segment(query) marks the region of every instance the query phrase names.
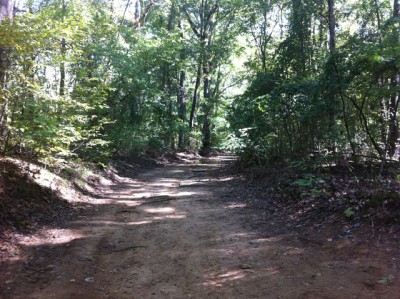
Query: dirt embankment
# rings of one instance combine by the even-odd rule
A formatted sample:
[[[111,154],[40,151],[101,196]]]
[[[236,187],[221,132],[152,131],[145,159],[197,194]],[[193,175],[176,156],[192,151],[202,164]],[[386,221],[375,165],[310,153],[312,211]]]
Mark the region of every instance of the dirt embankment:
[[[188,162],[141,172],[134,178],[123,178],[102,192],[101,197],[76,219],[65,223],[62,227],[49,227],[32,236],[19,236],[18,241],[22,252],[1,265],[0,298],[193,298],[397,298],[400,292],[399,271],[399,246],[381,238],[379,242],[368,242],[356,235],[351,238],[332,239],[329,232],[318,232],[293,226],[283,213],[274,213],[275,206],[271,203],[270,209],[256,209],[249,203],[258,196],[244,183],[219,170],[232,157],[220,156],[193,162]]]

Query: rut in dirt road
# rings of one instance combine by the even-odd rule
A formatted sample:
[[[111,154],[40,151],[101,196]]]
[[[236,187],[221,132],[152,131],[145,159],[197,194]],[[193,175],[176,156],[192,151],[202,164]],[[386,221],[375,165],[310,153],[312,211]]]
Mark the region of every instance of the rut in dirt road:
[[[194,163],[171,166],[144,172],[133,179],[126,179],[111,190],[94,210],[63,228],[52,230],[48,237],[25,242],[27,256],[20,264],[10,265],[5,273],[1,294],[3,298],[122,298],[330,298],[397,298],[398,285],[383,286],[370,283],[386,273],[378,261],[362,253],[349,260],[334,247],[317,244],[305,244],[285,226],[284,220],[265,212],[248,208],[238,195],[238,188],[229,177],[220,175],[219,170],[232,156],[221,156]],[[253,229],[255,225],[264,228],[260,230]]]

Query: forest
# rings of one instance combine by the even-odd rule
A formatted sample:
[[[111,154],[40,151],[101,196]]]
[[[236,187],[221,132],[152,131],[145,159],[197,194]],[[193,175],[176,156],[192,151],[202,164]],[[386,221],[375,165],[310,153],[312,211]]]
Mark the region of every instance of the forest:
[[[134,298],[193,298],[398,298],[400,270],[400,142],[399,114],[400,74],[400,0],[0,0],[0,298]]]
[[[208,152],[213,148],[239,152],[252,162],[264,165],[272,161],[306,161],[310,159],[336,162],[341,160],[364,161],[379,161],[383,169],[386,162],[398,159],[399,30],[399,1],[292,0],[148,1],[87,1],[61,0],[25,1],[3,0],[1,6],[0,51],[1,55],[0,150],[3,155],[15,155],[52,164],[72,159],[100,162],[149,151],[162,152],[184,150]]]

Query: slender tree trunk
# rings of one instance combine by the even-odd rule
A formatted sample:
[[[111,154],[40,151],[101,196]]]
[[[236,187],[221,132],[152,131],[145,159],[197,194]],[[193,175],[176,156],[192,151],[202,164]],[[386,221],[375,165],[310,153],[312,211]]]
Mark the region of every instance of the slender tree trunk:
[[[204,120],[202,130],[203,137],[202,144],[202,153],[207,154],[209,153],[211,146],[211,121],[210,112],[212,111],[207,111],[205,115],[204,116]]]
[[[185,15],[194,34],[198,39],[201,49],[197,74],[191,110],[189,122],[189,129],[192,130],[193,126],[194,118],[199,95],[199,90],[202,77],[202,69],[205,75],[203,82],[204,86],[203,90],[204,98],[208,100],[209,96],[210,83],[209,76],[210,66],[209,61],[210,51],[207,46],[210,41],[214,25],[212,19],[217,12],[219,7],[217,2],[213,5],[208,1],[202,0],[199,6],[199,13],[195,21],[188,10],[187,10],[185,5],[180,6]],[[203,123],[203,135],[204,133],[204,127],[209,128],[208,123],[209,119],[206,111],[205,119],[205,123]],[[204,106],[208,106],[206,102]]]
[[[328,127],[331,135],[329,142],[328,149],[333,152],[335,151],[334,138],[335,140],[335,133],[334,129],[335,123],[335,104],[336,96],[338,93],[341,100],[342,114],[347,138],[351,148],[353,156],[356,154],[356,148],[352,140],[348,118],[348,111],[346,103],[341,84],[341,80],[338,68],[337,69],[335,53],[336,55],[336,42],[335,23],[336,25],[335,16],[335,0],[328,0],[328,14],[329,36],[329,49],[331,57],[330,62],[332,66],[332,74],[333,74],[331,78],[333,87],[328,89],[328,114],[329,120]]]
[[[178,112],[178,116],[182,123],[181,124],[179,129],[178,142],[178,148],[183,150],[186,146],[185,130],[186,118],[186,96],[185,83],[186,73],[184,69],[181,69],[179,73],[178,95],[177,96]],[[180,59],[182,63],[186,59],[186,55],[184,46],[183,44],[180,54]],[[182,40],[184,39],[184,35],[181,23],[179,21],[178,26],[180,30],[180,35]]]
[[[60,73],[59,92],[60,96],[64,96],[65,95],[65,91],[66,71],[65,65],[66,49],[66,39],[62,37],[61,44],[61,60],[62,60],[60,64]],[[66,5],[65,0],[63,0],[62,3],[62,20],[64,21],[65,16],[66,12]]]
[[[7,128],[7,118],[9,107],[8,95],[3,95],[3,91],[6,90],[7,78],[7,71],[10,66],[9,54],[10,56],[10,49],[3,45],[0,45],[0,147],[2,147],[2,151],[4,152],[7,146],[8,141],[10,132]],[[11,22],[13,18],[13,14],[15,1],[13,0],[0,0],[0,22]]]
[[[352,102],[352,103],[354,107],[355,107],[359,114],[359,119],[361,124],[364,128],[365,132],[369,138],[369,139],[376,151],[382,161],[386,160],[385,159],[384,149],[382,149],[378,142],[375,139],[370,129],[370,126],[368,122],[368,119],[363,110],[363,109],[365,102],[365,98],[360,106],[359,104],[358,104],[356,99],[346,95],[343,96],[347,98]],[[382,168],[384,164],[385,163],[382,163]]]
[[[135,3],[135,13],[134,18],[135,16],[135,22],[139,22],[141,15],[141,5],[140,0],[136,0]]]
[[[336,50],[336,45],[335,26],[335,1],[333,0],[328,0],[328,12],[329,32],[329,49],[331,53],[334,53]]]
[[[64,96],[65,94],[65,87],[66,75],[65,62],[64,62],[66,51],[66,42],[65,38],[62,38],[61,45],[61,59],[64,61],[61,61],[60,66],[60,81],[59,92],[60,96]]]
[[[209,92],[210,86],[210,63],[206,62],[204,62],[203,71],[203,78],[204,76],[203,83],[203,95],[204,99],[208,99],[210,96],[210,90]]]
[[[202,152],[206,154],[208,153],[211,146],[211,111],[212,103],[210,103],[210,86],[211,82],[210,78],[210,74],[211,62],[205,62],[203,68],[203,78],[204,76],[203,85],[204,111],[205,111],[203,124],[202,131],[203,138],[202,139]]]
[[[202,73],[202,63],[199,63],[199,65],[197,71],[196,81],[194,91],[191,110],[189,121],[189,130],[191,130],[193,129],[193,125],[195,114],[197,104],[199,95],[198,92],[200,86]]]
[[[165,126],[166,130],[165,140],[166,142],[172,150],[175,150],[175,134],[174,127],[171,125],[174,123],[173,106],[172,99],[173,89],[171,77],[171,66],[167,63],[165,63],[162,68],[163,68],[163,81],[162,86],[165,91],[166,107],[167,112],[166,118],[167,126]],[[168,32],[172,32],[175,27],[176,14],[175,4],[173,3],[170,8],[170,12],[167,24],[167,28],[166,28]]]
[[[218,106],[217,101],[219,90],[221,80],[219,71],[217,77],[213,84],[214,88],[208,90],[208,103],[206,103],[205,116],[202,133],[203,131],[203,146],[202,150],[204,154],[207,154],[211,148],[212,142],[212,129],[213,125],[211,116],[218,112],[217,111]],[[210,65],[210,69],[214,69],[212,65]]]
[[[140,0],[136,0],[135,5],[135,22],[133,23],[133,27],[139,30],[140,28],[144,26],[146,17],[157,2],[159,0],[153,0],[148,3],[147,6],[143,7],[143,10],[141,5]],[[127,5],[125,11],[125,13],[130,3],[128,0]]]
[[[185,148],[185,144],[186,142],[184,126],[186,122],[186,92],[184,84],[186,75],[184,70],[180,70],[179,81],[178,101],[179,111],[179,117],[182,121],[182,125],[179,131],[178,146],[181,149]]]
[[[390,96],[389,107],[389,134],[388,138],[389,152],[388,152],[390,157],[393,157],[396,151],[397,142],[399,137],[399,130],[397,116],[399,101],[399,92],[396,90],[399,85],[399,71],[396,65],[394,65],[392,75],[390,79],[390,87],[392,91],[392,95]],[[400,15],[399,8],[399,0],[394,0],[393,11],[393,19],[399,19]],[[399,41],[399,28],[394,24],[393,41],[396,45]]]
[[[331,58],[329,63],[333,66],[330,79],[331,80],[330,87],[328,87],[328,128],[330,136],[329,135],[328,148],[330,152],[335,152],[335,146],[334,142],[335,138],[335,129],[334,131],[335,123],[335,103],[337,83],[337,77],[333,71],[335,66],[336,41],[335,30],[335,0],[328,0],[328,15],[329,37],[329,49]]]
[[[13,16],[14,0],[0,0],[0,22],[11,22],[13,18]],[[5,48],[3,47],[5,46],[0,45],[0,82],[1,88],[6,81],[6,72],[9,66],[9,58],[8,60],[9,53],[9,49]]]
[[[130,104],[131,109],[130,113],[131,123],[133,124],[137,124],[138,122],[138,99],[136,95],[132,95],[131,98],[131,106]]]

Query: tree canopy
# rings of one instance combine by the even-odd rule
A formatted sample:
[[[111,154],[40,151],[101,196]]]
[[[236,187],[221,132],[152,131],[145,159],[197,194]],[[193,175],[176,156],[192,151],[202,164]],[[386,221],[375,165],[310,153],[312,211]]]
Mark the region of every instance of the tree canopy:
[[[73,158],[102,161],[118,156],[128,156],[149,150],[160,152],[175,150],[202,150],[205,154],[212,148],[236,149],[256,163],[264,164],[273,161],[320,158],[370,158],[383,162],[398,158],[398,111],[400,83],[399,0],[304,0],[201,0],[123,0],[39,0],[19,1],[5,0],[0,7],[0,150],[3,155],[20,155],[51,163]]]

